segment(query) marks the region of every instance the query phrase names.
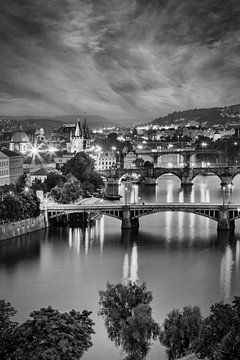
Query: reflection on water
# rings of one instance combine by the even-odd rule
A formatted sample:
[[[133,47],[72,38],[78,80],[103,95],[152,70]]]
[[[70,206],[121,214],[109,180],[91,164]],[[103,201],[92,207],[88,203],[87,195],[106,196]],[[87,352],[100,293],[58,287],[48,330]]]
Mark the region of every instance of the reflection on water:
[[[134,241],[131,245],[131,246],[130,250],[128,245],[127,248],[127,250],[124,256],[123,267],[123,279],[124,283],[127,283],[128,281],[137,282],[138,278],[138,257],[137,246],[135,242]],[[129,256],[128,252],[130,251],[131,249],[131,255]]]
[[[228,244],[222,257],[220,271],[220,280],[222,288],[223,296],[223,300],[225,301],[229,301],[230,299],[231,290],[232,276],[233,259],[233,255],[232,250],[229,244]]]
[[[0,244],[0,298],[7,298],[18,310],[18,321],[24,320],[30,312],[43,306],[51,305],[65,312],[73,308],[81,310],[85,308],[92,311],[96,334],[93,340],[94,345],[84,358],[94,360],[119,359],[119,352],[107,338],[103,322],[97,315],[99,309],[98,300],[98,291],[106,288],[106,282],[144,281],[153,293],[153,312],[155,320],[161,324],[168,312],[175,308],[180,308],[187,304],[200,306],[204,315],[208,313],[210,305],[214,302],[222,299],[228,301],[240,293],[240,222],[236,221],[235,236],[231,237],[228,233],[217,233],[217,224],[212,220],[196,215],[179,212],[164,212],[141,217],[139,232],[121,231],[121,221],[104,216],[96,220],[96,225],[85,228],[50,228],[46,231],[40,231],[15,239]],[[173,176],[167,176],[159,179],[157,187],[142,187],[134,186],[128,196],[129,201],[140,201],[149,202],[156,201],[223,202],[219,179],[214,176],[204,179],[197,177],[192,188],[181,188],[179,179]],[[156,341],[149,355],[149,360],[166,360],[163,348]],[[232,200],[240,203],[240,176],[234,183]]]

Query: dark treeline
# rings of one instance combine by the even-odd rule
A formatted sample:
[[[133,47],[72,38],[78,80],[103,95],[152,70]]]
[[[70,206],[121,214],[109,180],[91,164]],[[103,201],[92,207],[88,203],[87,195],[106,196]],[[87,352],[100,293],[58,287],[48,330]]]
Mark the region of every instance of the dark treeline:
[[[124,360],[144,360],[151,349],[151,341],[159,338],[161,344],[165,346],[169,360],[179,359],[185,355],[194,354],[200,359],[217,360],[240,360],[240,297],[235,297],[231,304],[218,302],[211,306],[209,315],[204,319],[198,306],[185,306],[182,310],[176,309],[169,312],[161,327],[152,317],[152,309],[150,305],[153,298],[151,291],[147,290],[146,285],[128,282],[127,284],[112,284],[108,283],[106,289],[99,292],[99,301],[100,309],[98,315],[103,317],[108,336],[125,354]],[[73,310],[68,313],[62,313],[50,307],[31,312],[29,319],[21,324],[12,321],[11,317],[16,314],[16,310],[6,300],[0,300],[0,359],[5,360],[18,360],[37,359],[42,360],[59,359],[71,360],[80,359],[84,353],[92,346],[91,336],[94,332],[94,324],[90,317],[91,313],[85,309],[82,313]]]
[[[0,222],[4,223],[5,222],[12,222],[26,219],[39,216],[40,212],[40,202],[37,196],[33,193],[27,192],[23,192],[19,194],[13,194],[10,192],[1,199],[0,204]]]

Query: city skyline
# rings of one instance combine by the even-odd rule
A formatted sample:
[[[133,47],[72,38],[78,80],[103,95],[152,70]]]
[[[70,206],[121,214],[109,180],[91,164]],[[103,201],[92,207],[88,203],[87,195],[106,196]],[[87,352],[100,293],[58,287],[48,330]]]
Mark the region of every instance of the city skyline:
[[[128,119],[150,120],[173,111],[192,108],[222,106],[239,103],[240,77],[239,50],[240,36],[238,19],[240,14],[240,6],[238,0],[220,1],[205,0],[200,3],[196,0],[142,1],[103,1],[51,0],[47,2],[24,0],[19,4],[17,0],[0,3],[0,43],[1,47],[0,74],[0,94],[1,114],[51,116],[86,112],[92,115],[104,116],[113,120]]]

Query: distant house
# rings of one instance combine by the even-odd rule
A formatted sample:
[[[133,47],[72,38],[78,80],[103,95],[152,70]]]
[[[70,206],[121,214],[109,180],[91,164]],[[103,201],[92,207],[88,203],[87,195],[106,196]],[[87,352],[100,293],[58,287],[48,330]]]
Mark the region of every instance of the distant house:
[[[136,166],[135,162],[137,158],[137,155],[133,152],[129,152],[124,158],[124,167],[125,169],[129,169],[136,168]]]
[[[30,173],[30,179],[31,183],[36,180],[40,180],[42,183],[46,179],[49,172],[49,169],[43,168],[42,168],[32,173]]]

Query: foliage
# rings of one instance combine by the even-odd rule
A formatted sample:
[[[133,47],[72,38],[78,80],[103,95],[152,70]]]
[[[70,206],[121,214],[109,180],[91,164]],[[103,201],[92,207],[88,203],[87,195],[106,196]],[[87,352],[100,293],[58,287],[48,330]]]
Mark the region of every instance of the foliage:
[[[35,179],[32,183],[31,187],[32,191],[36,192],[37,190],[41,190],[44,192],[42,193],[47,193],[48,191],[47,185],[46,185],[45,181],[43,182],[39,179]]]
[[[50,190],[56,186],[62,186],[66,181],[66,177],[59,172],[57,171],[52,171],[48,173],[47,177],[44,182],[45,183],[47,187],[47,191],[49,192]]]
[[[200,335],[195,347],[195,352],[202,358],[207,357],[211,360],[235,360],[240,358],[240,297],[235,297],[232,304],[225,304],[222,302],[215,303],[210,309],[211,313],[203,322],[200,333]]]
[[[96,190],[103,185],[103,182],[101,177],[94,169],[94,161],[89,155],[84,152],[79,152],[64,165],[62,169],[63,174],[67,175],[70,174],[76,177],[81,183],[85,183],[87,182],[93,185],[93,189]]]
[[[89,175],[93,170],[94,172],[94,161],[89,155],[84,152],[79,152],[65,164],[64,165],[62,169],[63,174],[66,175],[70,174],[76,177],[79,181],[83,182],[87,180],[88,180]]]
[[[30,319],[15,328],[13,335],[14,342],[13,355],[15,359],[27,360],[30,359],[43,360],[62,359],[69,360],[81,358],[84,352],[88,350],[88,348],[92,346],[91,336],[94,332],[93,327],[94,323],[88,316],[92,313],[85,310],[82,313],[72,310],[68,313],[62,313],[50,307],[46,308],[43,308],[30,314]]]
[[[120,284],[107,284],[107,290],[99,292],[100,298],[99,303],[101,307],[99,314],[105,318],[105,326],[106,326],[109,338],[114,342],[116,346],[122,346],[123,350],[127,353],[126,359],[139,360],[145,358],[150,348],[151,339],[155,339],[159,332],[159,328],[156,322],[152,318],[152,311],[149,304],[152,300],[152,293],[146,289],[145,284],[138,285],[130,282],[126,285]]]
[[[184,307],[182,312],[179,310],[174,310],[169,313],[163,324],[163,327],[160,332],[160,340],[161,344],[167,347],[167,351],[169,360],[176,359],[185,355],[191,350],[194,344],[198,337],[202,320],[200,309],[196,306],[193,307],[189,306]]]
[[[1,220],[9,222],[22,220],[33,217],[37,217],[40,213],[40,202],[36,195],[30,192],[27,193],[23,192],[19,194],[10,194],[6,195],[0,203],[0,210]]]
[[[55,201],[61,203],[68,204],[66,203],[71,203],[79,199],[82,194],[82,189],[81,184],[75,177],[71,176],[69,176],[67,182],[65,182],[61,187],[56,185],[53,189],[52,187],[50,194],[54,200]]]
[[[17,323],[11,321],[10,318],[16,314],[16,310],[12,307],[10,303],[5,301],[6,300],[0,300],[0,359],[3,360],[10,358],[8,356],[9,350],[11,347],[11,343],[12,343],[11,339],[13,330]]]
[[[26,174],[22,174],[17,181],[15,187],[16,185],[16,192],[19,193],[23,191],[27,183],[27,176]]]

